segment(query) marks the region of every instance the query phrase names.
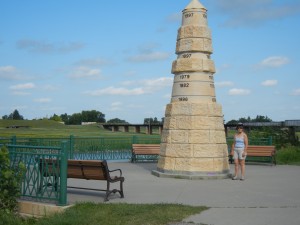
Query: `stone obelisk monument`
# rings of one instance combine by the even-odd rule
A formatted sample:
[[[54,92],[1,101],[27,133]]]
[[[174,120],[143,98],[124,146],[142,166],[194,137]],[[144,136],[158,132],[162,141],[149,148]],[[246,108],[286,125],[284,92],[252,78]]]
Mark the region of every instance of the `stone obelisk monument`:
[[[173,63],[172,68],[172,72],[175,76],[173,86],[171,103],[166,106],[164,125],[161,141],[161,147],[157,170],[153,170],[152,174],[162,177],[169,177],[189,179],[210,179],[225,178],[229,177],[228,153],[225,135],[222,109],[220,105],[216,103],[214,80],[215,67],[213,62],[210,57],[213,52],[211,34],[207,21],[207,9],[197,0],[192,0],[188,6],[184,9],[182,15],[182,25],[178,31],[176,50],[177,58]]]

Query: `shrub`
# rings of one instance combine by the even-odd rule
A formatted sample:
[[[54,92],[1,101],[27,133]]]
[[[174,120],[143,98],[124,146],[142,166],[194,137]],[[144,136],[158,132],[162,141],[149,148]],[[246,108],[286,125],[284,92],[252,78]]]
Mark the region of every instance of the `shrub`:
[[[278,151],[276,155],[276,159],[278,164],[287,164],[300,165],[300,147],[294,146],[288,146],[290,147],[283,148]]]
[[[15,212],[17,209],[17,199],[20,195],[20,187],[23,176],[25,169],[25,165],[21,163],[13,168],[10,164],[9,153],[6,147],[2,146],[0,152],[0,209],[1,213],[8,213]]]

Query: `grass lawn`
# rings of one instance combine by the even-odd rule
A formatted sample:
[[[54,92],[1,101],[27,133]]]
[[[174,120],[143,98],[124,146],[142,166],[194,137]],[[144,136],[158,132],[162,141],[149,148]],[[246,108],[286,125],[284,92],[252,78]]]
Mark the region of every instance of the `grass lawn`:
[[[124,203],[120,204],[106,204],[84,203],[80,203],[68,209],[63,213],[59,214],[55,214],[51,216],[39,219],[32,219],[22,220],[19,218],[10,216],[0,215],[0,225],[11,225],[15,224],[24,225],[102,225],[165,225],[178,222],[192,215],[201,213],[203,211],[208,209],[207,207],[199,206],[191,206],[176,204],[128,204]]]
[[[106,130],[102,127],[96,124],[94,125],[88,125],[84,126],[80,125],[65,125],[58,122],[53,121],[49,120],[0,120],[0,137],[10,137],[15,135],[19,137],[37,137],[41,138],[46,137],[68,137],[71,135],[83,137],[113,136],[131,136],[135,135],[140,136],[147,135],[145,129],[146,128],[141,128],[141,133],[136,133],[132,130],[128,130],[131,132],[113,132]],[[153,136],[159,136],[158,130],[153,129]],[[19,128],[14,128],[15,126],[19,126]]]

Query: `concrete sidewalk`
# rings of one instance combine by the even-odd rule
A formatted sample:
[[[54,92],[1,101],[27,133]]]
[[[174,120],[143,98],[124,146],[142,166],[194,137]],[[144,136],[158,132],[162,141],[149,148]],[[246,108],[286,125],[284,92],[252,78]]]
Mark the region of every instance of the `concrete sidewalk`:
[[[121,168],[125,177],[124,188],[125,199],[121,199],[118,194],[110,195],[110,202],[113,203],[121,202],[126,203],[173,203],[200,206],[207,206],[211,209],[185,219],[183,224],[190,222],[198,224],[219,225],[237,224],[238,225],[281,225],[285,224],[292,225],[300,225],[300,166],[284,166],[250,165],[246,166],[246,181],[226,179],[220,180],[187,180],[168,178],[161,178],[151,175],[151,171],[156,168],[156,163],[111,163],[109,163],[109,169]],[[103,202],[104,196],[104,192],[85,191],[72,189],[68,189],[68,199],[69,203],[92,201],[93,202]],[[97,181],[88,181],[76,179],[69,179],[67,184],[71,186],[94,187],[105,188],[105,183]]]

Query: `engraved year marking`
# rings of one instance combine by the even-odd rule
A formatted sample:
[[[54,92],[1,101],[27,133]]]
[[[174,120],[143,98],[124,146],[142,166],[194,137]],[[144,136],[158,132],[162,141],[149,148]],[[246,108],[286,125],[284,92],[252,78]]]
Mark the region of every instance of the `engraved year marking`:
[[[185,14],[185,18],[193,17],[193,13],[187,13],[189,14]]]
[[[180,79],[190,79],[190,75],[188,74],[183,74],[185,75],[180,75]]]
[[[185,58],[191,58],[192,54],[188,53],[190,54],[183,54],[182,57]]]
[[[188,101],[188,97],[179,97],[179,99],[178,97],[179,101]]]
[[[184,88],[189,87],[189,83],[183,83],[179,85],[181,86],[179,87]]]

